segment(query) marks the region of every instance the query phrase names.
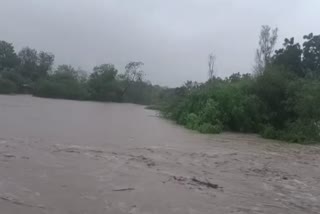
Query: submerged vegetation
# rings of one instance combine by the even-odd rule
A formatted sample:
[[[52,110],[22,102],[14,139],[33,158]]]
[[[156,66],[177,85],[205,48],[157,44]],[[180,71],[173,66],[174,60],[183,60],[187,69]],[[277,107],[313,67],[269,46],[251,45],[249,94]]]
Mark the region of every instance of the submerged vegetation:
[[[30,93],[36,96],[44,97],[119,102],[128,102],[151,105],[150,108],[159,110],[165,116],[190,129],[197,130],[202,133],[219,133],[223,131],[258,133],[263,137],[301,143],[320,142],[320,35],[305,35],[303,44],[296,43],[294,38],[285,39],[283,47],[278,50],[273,51],[277,40],[277,29],[273,29],[264,25],[261,30],[259,46],[257,50],[253,75],[236,73],[227,78],[222,79],[214,75],[214,56],[209,54],[209,80],[204,83],[199,83],[188,81],[183,86],[175,88],[165,88],[153,85],[144,79],[143,62],[129,62],[123,72],[119,72],[113,64],[104,64],[94,67],[90,75],[86,72],[68,65],[61,65],[53,69],[54,55],[46,52],[39,52],[30,48],[23,48],[19,53],[15,52],[13,45],[4,41],[0,41],[0,93],[10,94],[17,93]]]

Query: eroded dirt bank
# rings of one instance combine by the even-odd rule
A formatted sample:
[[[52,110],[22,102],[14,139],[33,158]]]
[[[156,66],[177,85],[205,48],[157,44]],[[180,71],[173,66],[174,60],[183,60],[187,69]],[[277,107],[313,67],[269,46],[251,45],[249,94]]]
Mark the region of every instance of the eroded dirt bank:
[[[135,213],[191,213],[282,213],[287,214],[320,213],[320,147],[295,145],[266,140],[253,135],[225,133],[220,135],[202,135],[182,128],[157,117],[155,112],[143,109],[143,107],[129,104],[109,104],[42,99],[25,96],[0,96],[0,214],[32,214],[39,213],[68,214]]]

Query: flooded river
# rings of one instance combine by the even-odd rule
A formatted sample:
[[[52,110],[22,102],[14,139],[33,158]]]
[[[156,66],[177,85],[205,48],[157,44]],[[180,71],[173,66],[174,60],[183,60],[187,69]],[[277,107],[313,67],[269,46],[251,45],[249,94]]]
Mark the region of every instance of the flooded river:
[[[120,214],[125,213],[152,214],[253,213],[281,213],[285,214],[320,213],[320,146],[308,146],[290,144],[262,139],[255,135],[225,133],[218,135],[203,135],[183,128],[158,117],[156,112],[146,109],[142,106],[130,104],[100,103],[36,98],[29,96],[6,96],[0,95],[0,214],[34,214],[38,213],[51,214]]]

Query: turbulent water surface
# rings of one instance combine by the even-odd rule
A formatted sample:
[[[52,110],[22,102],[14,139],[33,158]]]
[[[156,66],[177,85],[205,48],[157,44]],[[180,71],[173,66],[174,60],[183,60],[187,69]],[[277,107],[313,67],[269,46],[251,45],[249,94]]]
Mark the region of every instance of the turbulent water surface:
[[[0,96],[0,214],[34,214],[39,213],[56,214],[153,213],[158,214],[177,213],[182,214],[211,213],[281,213],[285,214],[320,213],[320,147],[288,144],[262,139],[254,135],[225,133],[218,135],[203,135],[190,131],[158,117],[155,112],[138,105],[86,102],[35,98],[30,96]]]

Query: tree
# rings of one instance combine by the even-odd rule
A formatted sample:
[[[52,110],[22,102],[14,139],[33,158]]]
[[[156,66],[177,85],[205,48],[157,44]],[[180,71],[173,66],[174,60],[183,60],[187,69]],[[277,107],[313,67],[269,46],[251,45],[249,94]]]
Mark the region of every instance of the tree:
[[[200,87],[201,84],[195,81],[189,81],[191,80],[187,81],[186,81],[182,87],[183,87],[188,91],[190,91],[199,87]]]
[[[129,62],[125,67],[125,73],[119,77],[126,83],[122,92],[122,98],[128,89],[132,84],[134,82],[142,82],[144,75],[145,75],[143,70],[140,68],[145,64],[142,62]]]
[[[67,80],[65,79],[73,80],[77,80],[79,79],[79,75],[76,69],[74,68],[70,65],[62,64],[64,65],[59,65],[52,76],[52,77],[56,79]]]
[[[114,65],[112,64],[103,64],[99,66],[95,66],[93,69],[94,72],[90,75],[90,78],[99,78],[97,77],[103,76],[108,79],[113,80],[114,80],[118,72]]]
[[[242,77],[240,73],[238,72],[239,73],[235,73],[231,74],[229,78],[227,79],[231,82],[236,82],[240,81]]]
[[[88,80],[88,74],[89,72],[85,70],[80,67],[77,67],[79,68],[75,71],[77,72],[79,81],[84,82],[82,83],[86,83]]]
[[[18,54],[20,61],[20,66],[19,70],[22,75],[26,78],[33,82],[38,80],[47,76],[49,72],[52,68],[54,61],[54,55],[50,53],[41,51],[38,55],[38,52],[34,49],[32,49],[28,47],[24,47]]]
[[[12,44],[4,41],[0,41],[0,73],[3,69],[8,68],[13,68],[17,66],[19,62],[18,58],[14,50],[14,48]]]
[[[102,65],[94,67],[93,70],[94,72],[90,75],[88,83],[91,95],[94,100],[107,101],[117,101],[120,93],[119,85],[116,81],[116,77],[118,72],[114,65],[110,64],[102,64]]]
[[[18,56],[20,60],[20,67],[19,69],[21,73],[24,77],[33,81],[37,80],[39,77],[40,76],[38,72],[38,55],[36,50],[28,47],[24,47],[18,54]]]
[[[69,65],[60,65],[54,72],[54,73],[50,75],[46,78],[41,79],[35,83],[35,86],[33,92],[34,95],[42,97],[62,98],[69,99],[86,99],[89,97],[86,85],[86,83],[81,80],[81,77],[76,69]]]
[[[215,59],[216,59],[214,55],[213,54],[212,52],[210,55],[209,53],[208,60],[208,70],[209,80],[211,80],[214,76],[215,74],[214,69]]]
[[[285,47],[275,51],[275,55],[273,57],[273,63],[276,65],[281,65],[286,67],[288,71],[289,71],[301,77],[305,77],[305,71],[302,66],[301,56],[302,52],[301,48],[299,43],[295,43],[294,39],[293,37],[289,39],[285,38],[283,46]]]
[[[266,66],[271,63],[271,58],[273,50],[277,40],[278,34],[278,28],[272,29],[271,28],[271,27],[267,25],[263,25],[260,32],[259,44],[259,48],[256,51],[255,62],[254,71],[256,75],[261,75],[264,71]]]
[[[143,81],[142,80],[144,76],[145,75],[143,70],[140,68],[145,64],[142,62],[130,62],[125,66],[125,70],[124,79],[128,81],[128,82],[141,81]]]
[[[311,32],[310,34],[303,37],[306,40],[303,44],[303,61],[302,63],[304,67],[308,73],[312,73],[318,76],[320,75],[320,35],[313,35]]]
[[[55,56],[51,53],[49,53],[41,51],[38,56],[39,65],[38,66],[39,74],[42,78],[43,77],[47,76],[49,71],[51,71],[54,61]]]

